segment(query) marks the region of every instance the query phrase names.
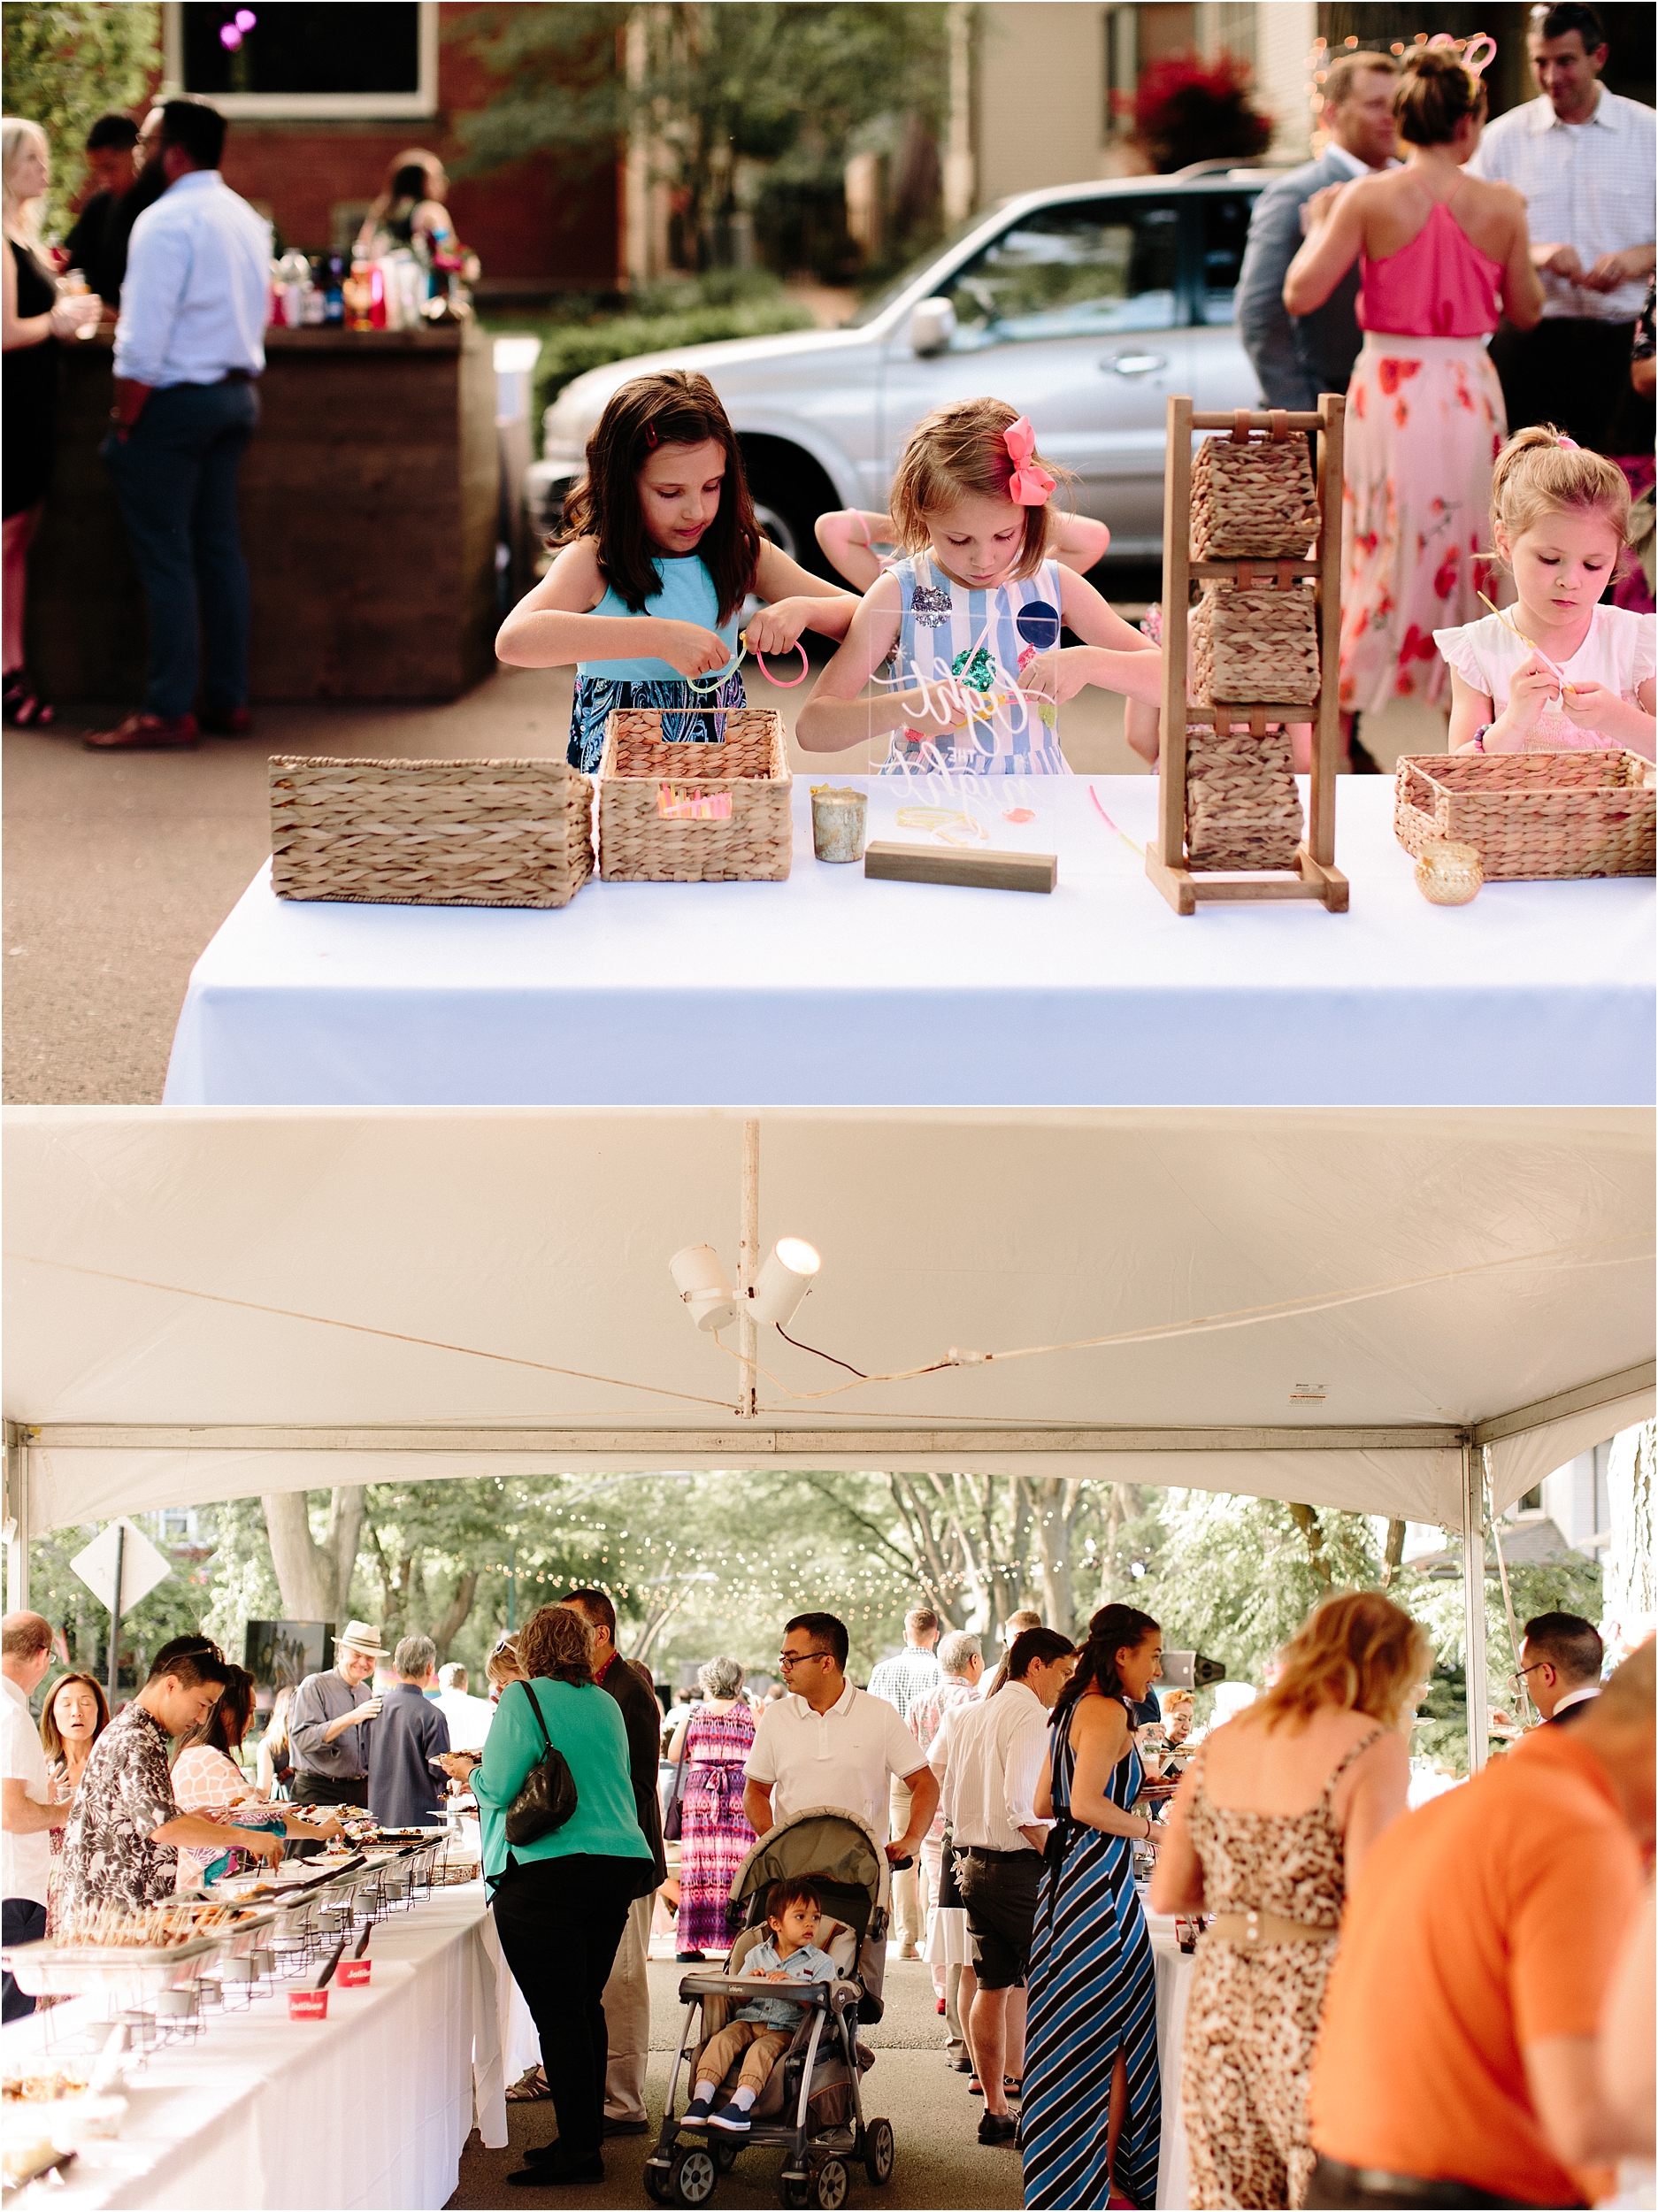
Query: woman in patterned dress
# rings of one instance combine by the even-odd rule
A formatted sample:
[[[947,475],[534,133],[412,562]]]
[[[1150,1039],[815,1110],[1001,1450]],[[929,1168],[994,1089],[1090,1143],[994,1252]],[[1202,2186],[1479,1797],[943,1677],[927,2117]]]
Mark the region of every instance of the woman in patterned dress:
[[[104,1690],[94,1677],[82,1671],[62,1675],[50,1691],[41,1714],[40,1734],[49,1763],[49,1774],[54,1798],[58,1803],[72,1803],[92,1747],[109,1724],[110,1715]],[[58,1880],[63,1849],[64,1828],[55,1826],[49,1832],[51,1856],[48,1877],[48,1937],[53,1931]]]
[[[718,1656],[702,1668],[698,1678],[705,1696],[677,1730],[667,1755],[677,1763],[683,1751],[686,1765],[682,1807],[677,1956],[681,1962],[728,1952],[733,1939],[725,1917],[732,1879],[756,1839],[742,1809],[743,1768],[756,1736],[754,1714],[741,1694],[744,1670],[733,1658]]]
[[[261,1797],[234,1755],[238,1751],[255,1709],[256,1679],[247,1670],[226,1663],[226,1682],[216,1706],[180,1751],[172,1769],[173,1792],[180,1812],[306,1840],[327,1840],[343,1832],[337,1818],[311,1823]],[[206,1869],[226,1857],[228,1848],[182,1844],[178,1850],[180,1889],[201,1887]]]
[[[1055,1709],[1049,1772],[1037,1790],[1036,1816],[1055,1820],[1032,1949],[1022,2128],[1025,2206],[1088,2212],[1117,2204],[1150,2208],[1155,2203],[1161,2116],[1153,1953],[1133,1881],[1132,1842],[1151,1838],[1153,1823],[1132,1809],[1143,1783],[1129,1716],[1162,1671],[1159,1624],[1137,1609],[1112,1603],[1094,1615],[1077,1669]]]
[[[1344,1901],[1366,1850],[1407,1806],[1409,1724],[1432,1660],[1424,1630],[1378,1593],[1359,1593],[1325,1601],[1284,1650],[1282,1671],[1266,1695],[1207,1740],[1180,1785],[1149,1895],[1153,1911],[1215,1914],[1198,1947],[1186,2021],[1183,2092],[1194,2208],[1302,2206],[1315,2162],[1306,2125],[1306,2088]]]

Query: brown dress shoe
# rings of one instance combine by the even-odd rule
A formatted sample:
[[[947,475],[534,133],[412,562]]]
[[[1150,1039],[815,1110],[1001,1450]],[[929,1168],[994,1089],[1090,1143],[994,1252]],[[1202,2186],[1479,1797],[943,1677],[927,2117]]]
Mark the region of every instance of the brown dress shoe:
[[[196,718],[200,731],[204,733],[223,737],[242,737],[252,733],[253,721],[249,710],[246,707],[210,707],[203,708]]]
[[[87,733],[82,739],[83,749],[100,751],[161,750],[196,749],[200,742],[196,718],[189,713],[175,718],[163,718],[137,710],[111,729]]]

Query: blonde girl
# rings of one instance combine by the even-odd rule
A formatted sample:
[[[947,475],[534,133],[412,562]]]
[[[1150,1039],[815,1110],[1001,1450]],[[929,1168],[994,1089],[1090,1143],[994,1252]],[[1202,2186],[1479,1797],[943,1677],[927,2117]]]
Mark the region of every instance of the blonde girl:
[[[1155,703],[1162,657],[1081,576],[1053,557],[1060,519],[1049,504],[1056,478],[1041,462],[1029,422],[1003,402],[984,397],[937,411],[917,426],[900,461],[892,487],[891,523],[903,556],[871,584],[842,645],[800,714],[796,741],[808,751],[840,751],[869,736],[890,740],[883,772],[937,768],[986,773],[1069,773],[1056,735],[1056,707],[1090,682]],[[1062,623],[1086,642],[1058,650]],[[871,701],[863,696],[866,684],[891,663]]]
[[[722,710],[745,705],[738,638],[739,611],[750,594],[765,603],[748,621],[748,649],[771,654],[792,650],[807,627],[838,640],[845,636],[856,603],[848,594],[803,570],[765,539],[757,527],[734,434],[713,386],[701,374],[672,370],[632,379],[614,394],[587,445],[587,473],[567,499],[562,547],[546,577],[516,606],[498,634],[495,650],[503,663],[527,667],[577,666],[568,761],[588,775],[597,770],[609,712],[627,708],[679,710],[664,729],[674,741],[718,741],[724,733]]]
[[[1635,612],[1604,603],[1630,531],[1631,495],[1627,480],[1615,465],[1543,424],[1521,431],[1505,445],[1493,469],[1491,522],[1496,556],[1514,576],[1516,604],[1462,626],[1434,631],[1434,641],[1452,672],[1451,748],[1493,752],[1624,748],[1654,757],[1654,680],[1658,615]]]

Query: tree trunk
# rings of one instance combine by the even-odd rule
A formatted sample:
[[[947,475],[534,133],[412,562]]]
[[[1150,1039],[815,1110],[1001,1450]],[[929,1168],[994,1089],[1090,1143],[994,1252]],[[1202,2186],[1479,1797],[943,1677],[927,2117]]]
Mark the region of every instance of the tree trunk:
[[[1392,1517],[1387,1525],[1381,1588],[1386,1592],[1392,1587],[1402,1563],[1402,1555],[1407,1526],[1406,1520]]]
[[[1017,1594],[1015,1604],[1020,1608],[1035,1610],[1036,1592],[1028,1574],[1028,1557],[1032,1512],[1031,1487],[1025,1478],[1017,1475],[1009,1478],[1014,1522],[1010,1550],[1011,1571]]]
[[[1608,1485],[1611,1542],[1605,1554],[1605,1601],[1608,1626],[1625,1651],[1631,1650],[1651,1632],[1658,1606],[1658,1581],[1654,1573],[1654,1516],[1658,1504],[1658,1424],[1651,1422],[1618,1433],[1608,1454]]]
[[[1125,1515],[1125,1483],[1119,1479],[1112,1481],[1104,1535],[1101,1586],[1099,1601],[1101,1608],[1113,1601],[1117,1569],[1117,1551]]]
[[[365,1489],[359,1484],[332,1490],[326,1527],[320,1542],[311,1533],[306,1491],[264,1494],[263,1502],[274,1569],[288,1617],[298,1620],[333,1622],[336,1628],[342,1625],[349,1609],[351,1584],[366,1507]]]
[[[1324,1549],[1323,1530],[1316,1513],[1309,1504],[1287,1502],[1286,1509],[1305,1539],[1310,1567],[1324,1593],[1328,1594],[1332,1588],[1331,1571]]]
[[[1047,1624],[1070,1639],[1073,1631],[1073,1606],[1070,1567],[1071,1517],[1074,1509],[1074,1496],[1078,1486],[1062,1478],[1044,1478],[1040,1483],[1038,1501],[1040,1512],[1040,1534],[1042,1566],[1043,1617]]]
[[[434,1627],[432,1632],[440,1664],[446,1663],[450,1644],[467,1619],[472,1610],[479,1578],[478,1571],[469,1570],[460,1575],[451,1603],[441,1622]]]

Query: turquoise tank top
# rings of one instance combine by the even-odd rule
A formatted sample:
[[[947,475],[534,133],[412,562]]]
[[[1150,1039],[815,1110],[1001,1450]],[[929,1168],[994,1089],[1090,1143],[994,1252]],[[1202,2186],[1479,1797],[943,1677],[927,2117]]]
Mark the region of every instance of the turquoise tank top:
[[[661,588],[646,600],[642,611],[632,609],[610,585],[592,613],[611,618],[630,617],[640,611],[649,616],[694,623],[716,633],[726,643],[729,656],[735,656],[740,611],[735,610],[726,624],[718,623],[718,595],[713,579],[698,553],[681,557],[656,556],[654,564]],[[681,683],[685,680],[671,664],[657,657],[641,657],[578,663],[577,675],[633,682],[664,681]]]

